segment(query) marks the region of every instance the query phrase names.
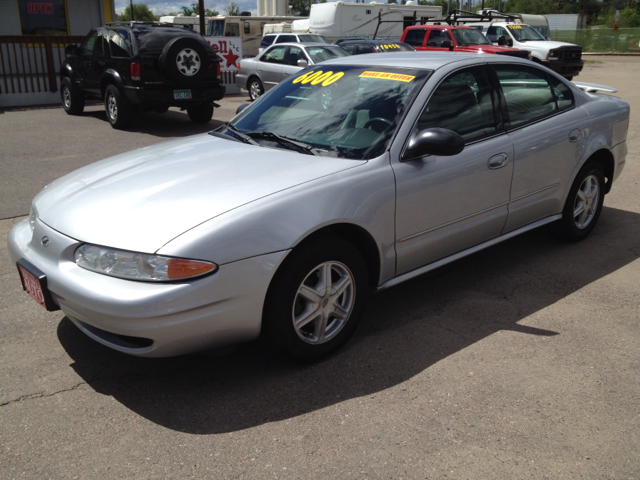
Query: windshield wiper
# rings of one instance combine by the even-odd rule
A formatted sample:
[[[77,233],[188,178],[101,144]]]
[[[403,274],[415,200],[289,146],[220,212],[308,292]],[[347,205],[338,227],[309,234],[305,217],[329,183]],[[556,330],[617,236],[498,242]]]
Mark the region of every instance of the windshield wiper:
[[[257,132],[250,132],[245,134],[252,139],[258,139],[271,140],[275,141],[283,146],[288,145],[296,147],[306,153],[313,155],[320,156],[320,153],[310,145],[306,143],[302,142],[271,132],[263,131]]]
[[[231,124],[226,124],[225,126],[227,130],[231,132],[235,137],[239,139],[245,143],[255,145],[259,145],[258,143],[254,141],[251,137],[246,134],[239,131],[236,127]]]

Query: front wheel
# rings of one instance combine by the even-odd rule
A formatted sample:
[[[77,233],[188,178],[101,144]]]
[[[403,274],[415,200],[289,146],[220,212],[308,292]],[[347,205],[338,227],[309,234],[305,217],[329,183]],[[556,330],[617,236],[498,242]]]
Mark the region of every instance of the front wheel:
[[[249,81],[248,86],[249,96],[252,101],[254,101],[265,92],[261,81],[258,78],[254,77]]]
[[[203,104],[205,105],[195,105],[187,107],[187,112],[189,117],[192,122],[201,124],[208,123],[212,119],[213,115],[214,109],[213,105]]]
[[[354,332],[361,318],[369,293],[369,280],[368,269],[360,252],[350,242],[337,238],[322,241],[292,252],[280,268],[270,286],[265,303],[262,337],[273,352],[280,356],[303,361],[315,361],[327,356],[344,344]]]
[[[562,219],[557,222],[557,231],[561,237],[573,241],[579,241],[587,237],[597,223],[603,206],[604,194],[604,175],[602,167],[599,163],[592,161],[584,165],[578,174],[572,186],[563,211]]]
[[[105,109],[108,121],[114,129],[123,129],[127,127],[132,123],[133,111],[131,107],[122,96],[117,88],[113,85],[108,85],[105,92]]]

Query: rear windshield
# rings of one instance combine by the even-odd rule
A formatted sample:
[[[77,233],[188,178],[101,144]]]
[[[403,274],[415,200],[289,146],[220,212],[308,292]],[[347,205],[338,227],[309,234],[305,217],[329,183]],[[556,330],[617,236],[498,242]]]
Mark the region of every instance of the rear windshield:
[[[157,56],[161,54],[166,44],[174,38],[187,36],[192,37],[198,41],[202,38],[199,34],[185,28],[167,27],[149,27],[151,28],[134,29],[133,33],[137,41],[140,55],[146,57],[153,56]]]
[[[320,35],[306,34],[301,34],[303,35],[298,35],[300,43],[301,42],[308,42],[321,43],[330,44],[330,43],[324,36]]]

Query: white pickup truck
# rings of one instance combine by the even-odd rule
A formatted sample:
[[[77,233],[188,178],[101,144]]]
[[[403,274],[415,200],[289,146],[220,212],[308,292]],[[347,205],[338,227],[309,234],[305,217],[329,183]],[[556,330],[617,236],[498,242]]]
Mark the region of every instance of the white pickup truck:
[[[470,26],[478,29],[494,44],[529,50],[531,54],[531,59],[544,65],[570,80],[582,70],[584,62],[582,58],[582,46],[563,42],[548,40],[536,30],[527,24],[507,21],[495,21],[490,23],[486,22],[465,23],[466,26]]]

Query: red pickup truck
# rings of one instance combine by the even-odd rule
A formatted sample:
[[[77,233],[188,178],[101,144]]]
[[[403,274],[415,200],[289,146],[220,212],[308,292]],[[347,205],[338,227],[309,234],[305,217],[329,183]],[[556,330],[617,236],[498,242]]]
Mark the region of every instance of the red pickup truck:
[[[493,45],[484,35],[475,28],[462,26],[438,25],[420,25],[407,27],[404,31],[400,40],[412,46],[417,50],[428,51],[445,51],[468,52],[500,54],[530,59],[530,52],[526,50]]]

